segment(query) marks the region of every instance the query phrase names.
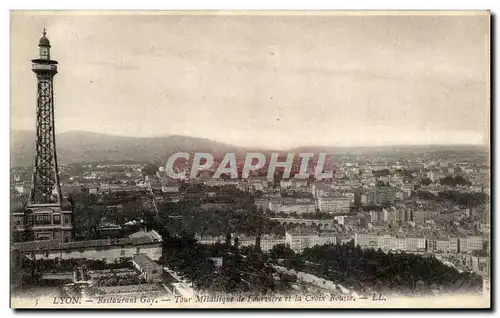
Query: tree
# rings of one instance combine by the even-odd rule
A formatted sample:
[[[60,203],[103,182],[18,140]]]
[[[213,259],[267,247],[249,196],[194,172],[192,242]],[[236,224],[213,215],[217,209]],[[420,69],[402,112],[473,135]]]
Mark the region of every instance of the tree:
[[[227,231],[226,234],[226,239],[225,241],[226,245],[231,246],[232,239],[232,235],[230,231]]]
[[[432,183],[432,180],[428,178],[423,178],[420,183],[425,186],[427,186]]]
[[[470,185],[471,183],[463,177],[461,176],[454,176],[456,177],[450,176],[448,176],[441,179],[440,180],[440,184],[443,185],[455,186],[460,185]]]
[[[435,258],[427,258],[420,255],[401,253],[396,254],[390,253],[385,253],[380,250],[376,251],[372,249],[363,250],[359,247],[355,247],[351,245],[327,245],[305,249],[302,254],[286,261],[286,265],[298,270],[304,271],[325,279],[336,280],[349,287],[359,289],[359,282],[363,282],[364,287],[381,292],[389,290],[401,293],[415,293],[417,283],[421,288],[421,281],[428,286],[435,284],[441,290],[460,293],[467,292],[478,292],[481,288],[481,277],[477,275],[468,273],[460,273],[456,270],[445,265]],[[460,285],[455,284],[459,281]]]
[[[273,247],[269,252],[269,256],[274,259],[287,259],[291,258],[295,256],[295,252],[291,249],[290,249],[288,245],[284,244],[280,244],[273,246]]]

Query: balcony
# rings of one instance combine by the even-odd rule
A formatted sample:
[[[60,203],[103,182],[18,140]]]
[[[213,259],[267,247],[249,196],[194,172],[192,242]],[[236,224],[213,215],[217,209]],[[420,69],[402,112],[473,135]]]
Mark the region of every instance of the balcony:
[[[29,227],[32,230],[44,230],[59,229],[70,230],[74,227],[70,224],[56,224],[52,225],[48,224],[41,224],[37,225],[33,225]]]
[[[32,63],[32,70],[35,71],[39,70],[46,71],[52,71],[57,72],[57,65],[55,64],[46,64]]]

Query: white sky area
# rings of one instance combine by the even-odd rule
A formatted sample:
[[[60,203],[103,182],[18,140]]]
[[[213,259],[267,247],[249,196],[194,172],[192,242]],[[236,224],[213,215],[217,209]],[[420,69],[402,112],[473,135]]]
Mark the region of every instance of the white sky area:
[[[38,56],[38,41],[45,25],[52,46],[51,57],[59,62],[59,71],[54,80],[55,94],[56,132],[78,130],[126,136],[159,136],[176,134],[205,138],[241,146],[277,148],[311,145],[339,146],[344,145],[439,144],[489,144],[489,16],[485,14],[424,15],[420,14],[396,15],[270,14],[237,15],[225,14],[142,14],[14,12],[11,17],[11,130],[33,130],[35,126],[36,82],[30,60]]]

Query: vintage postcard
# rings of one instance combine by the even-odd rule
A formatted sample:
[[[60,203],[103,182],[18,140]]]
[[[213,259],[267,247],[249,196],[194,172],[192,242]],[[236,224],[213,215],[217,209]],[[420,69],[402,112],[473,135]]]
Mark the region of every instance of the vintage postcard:
[[[309,12],[305,11],[182,11],[11,11],[11,123],[10,208],[11,308],[490,308],[491,249],[490,216],[490,11]]]

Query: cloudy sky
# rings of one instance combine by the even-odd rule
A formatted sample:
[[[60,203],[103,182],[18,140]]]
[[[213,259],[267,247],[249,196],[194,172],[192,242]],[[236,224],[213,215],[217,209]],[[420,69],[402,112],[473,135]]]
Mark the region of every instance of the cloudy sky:
[[[51,56],[60,63],[55,80],[56,132],[79,130],[130,136],[155,136],[177,134],[207,138],[237,145],[282,148],[303,145],[461,144],[489,144],[489,17],[485,14],[423,15],[303,14],[153,14],[70,13],[14,12],[11,17],[11,129],[35,129],[36,80],[29,60],[38,56],[38,41],[45,25],[52,47]]]

